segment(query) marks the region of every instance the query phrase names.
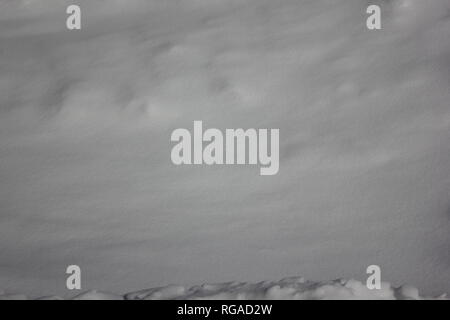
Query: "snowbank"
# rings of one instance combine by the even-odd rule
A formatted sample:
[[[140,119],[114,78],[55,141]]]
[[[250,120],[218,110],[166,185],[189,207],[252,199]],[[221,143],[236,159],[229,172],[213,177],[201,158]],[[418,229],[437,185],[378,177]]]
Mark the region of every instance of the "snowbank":
[[[396,288],[387,282],[383,282],[381,290],[369,290],[364,283],[356,280],[346,280],[342,279],[326,282],[319,282],[307,281],[301,277],[292,277],[273,282],[267,281],[256,283],[233,282],[213,284],[205,284],[189,288],[182,286],[171,285],[143,290],[122,295],[124,296],[93,290],[88,291],[71,298],[75,300],[167,300],[173,299],[198,300],[250,300],[254,299],[273,300],[379,300],[400,300],[447,299],[446,294],[436,297],[425,297],[420,295],[417,288],[407,285]],[[23,300],[28,298],[23,295],[10,295],[4,294],[0,296],[0,300]],[[56,296],[46,296],[38,299],[42,300],[55,299],[63,299]]]
[[[122,293],[139,288],[176,283],[221,282],[239,278],[251,282],[301,273],[306,279],[363,278],[367,265],[378,264],[393,283],[413,283],[429,296],[450,291],[450,89],[450,0],[313,0],[177,0],[78,0],[82,9],[82,30],[72,32],[65,29],[66,7],[74,0],[0,0],[0,286],[7,292],[25,292],[34,298],[45,293],[65,295],[66,267],[76,263],[82,270],[83,284]],[[276,176],[261,177],[254,166],[175,166],[170,159],[170,133],[177,128],[188,128],[198,119],[208,128],[280,128],[280,170]],[[352,291],[334,282],[331,287],[316,283],[315,289],[281,284],[283,294],[292,286],[304,296],[322,290],[328,295]],[[368,31],[366,25],[368,3],[382,6],[382,30]],[[153,291],[153,297],[185,294],[172,286]],[[232,295],[231,284],[208,295]],[[250,292],[267,292],[256,284]],[[251,285],[237,287],[239,292]]]

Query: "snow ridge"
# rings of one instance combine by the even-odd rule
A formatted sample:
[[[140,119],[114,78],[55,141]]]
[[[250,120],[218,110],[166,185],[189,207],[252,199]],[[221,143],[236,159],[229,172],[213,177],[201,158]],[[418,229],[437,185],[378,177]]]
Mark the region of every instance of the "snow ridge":
[[[383,282],[381,290],[369,290],[364,283],[356,280],[347,280],[341,279],[325,282],[306,281],[303,277],[292,277],[276,281],[265,281],[257,283],[233,282],[197,285],[189,288],[182,286],[172,285],[147,289],[122,295],[113,294],[95,290],[89,290],[70,299],[75,300],[169,300],[173,299],[194,300],[254,300],[258,299],[265,300],[412,300],[435,299],[447,300],[446,294],[436,297],[427,297],[421,296],[418,289],[409,285],[404,285],[400,287],[394,287],[388,282]],[[0,300],[27,300],[27,296],[19,294],[5,294],[0,292]],[[36,299],[41,300],[63,300],[57,296],[45,296]]]

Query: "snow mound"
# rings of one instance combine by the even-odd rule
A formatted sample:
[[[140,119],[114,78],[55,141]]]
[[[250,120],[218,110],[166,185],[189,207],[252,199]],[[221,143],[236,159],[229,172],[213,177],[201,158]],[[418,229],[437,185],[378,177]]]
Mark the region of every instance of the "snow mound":
[[[380,289],[369,290],[365,284],[356,280],[347,280],[341,279],[325,282],[306,281],[303,277],[292,277],[276,281],[265,281],[257,283],[232,282],[212,284],[206,284],[190,287],[172,285],[148,289],[121,295],[113,294],[95,290],[91,290],[80,294],[71,299],[76,300],[169,300],[173,299],[190,300],[314,300],[415,300],[434,299],[447,300],[446,294],[436,297],[429,297],[421,296],[418,289],[409,285],[404,285],[400,287],[393,287],[389,282],[383,282]],[[0,292],[0,300],[26,300],[27,296],[18,294],[10,295]],[[37,300],[58,300],[63,299],[56,296],[44,296]]]
[[[193,299],[234,300],[252,300],[256,299],[271,300],[320,300],[327,299],[349,300],[356,299],[385,300],[430,299],[430,297],[421,297],[417,288],[407,285],[396,288],[387,282],[383,282],[380,290],[369,290],[364,283],[356,280],[346,280],[342,279],[326,282],[317,282],[307,281],[303,278],[299,277],[292,278],[287,278],[277,282],[266,281],[257,283],[244,283],[234,282],[214,284],[206,284],[189,288],[178,286],[172,286],[157,288],[130,293],[125,295],[125,299],[151,299],[185,299],[189,300]],[[442,295],[437,299],[445,299],[447,295]]]

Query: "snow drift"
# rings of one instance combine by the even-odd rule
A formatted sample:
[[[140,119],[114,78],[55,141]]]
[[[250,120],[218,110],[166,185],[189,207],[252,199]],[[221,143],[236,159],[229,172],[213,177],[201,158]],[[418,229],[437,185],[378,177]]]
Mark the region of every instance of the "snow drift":
[[[78,0],[82,9],[82,30],[72,32],[65,29],[66,7],[74,0],[0,0],[0,287],[9,292],[24,292],[33,297],[48,293],[66,295],[66,266],[76,264],[82,269],[84,287],[123,293],[177,282],[186,285],[242,279],[249,282],[300,274],[307,279],[363,278],[367,265],[378,264],[393,286],[412,282],[428,295],[450,292],[450,71],[450,0],[106,0]],[[280,128],[280,170],[276,176],[260,177],[252,166],[176,167],[170,160],[170,133],[176,128],[189,128],[194,120],[202,120],[210,128]],[[368,3],[382,6],[382,31],[368,31],[366,25]],[[339,282],[318,288],[342,293],[353,292]],[[292,286],[303,295],[318,293],[316,289]],[[231,294],[232,286],[225,286],[213,294]]]
[[[387,282],[383,282],[380,290],[369,290],[364,283],[356,280],[346,280],[342,279],[326,282],[319,282],[307,281],[301,277],[292,277],[276,281],[267,281],[256,283],[233,282],[212,284],[205,284],[188,288],[183,286],[172,285],[148,289],[121,295],[114,294],[93,290],[88,291],[71,298],[75,300],[159,300],[180,299],[187,300],[198,299],[205,300],[209,299],[216,300],[329,300],[410,300],[435,299],[447,299],[446,294],[436,297],[425,297],[420,295],[418,289],[412,286],[406,285],[396,288]],[[10,299],[15,300],[23,300],[28,298],[24,295],[10,295],[4,294],[0,296],[0,300]],[[45,296],[37,299],[44,300],[58,300],[63,298],[56,296]]]

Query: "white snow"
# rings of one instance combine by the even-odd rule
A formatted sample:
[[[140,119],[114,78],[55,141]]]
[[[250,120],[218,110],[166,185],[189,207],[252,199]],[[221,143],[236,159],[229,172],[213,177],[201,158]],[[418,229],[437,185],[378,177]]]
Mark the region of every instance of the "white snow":
[[[445,294],[435,297],[425,297],[420,295],[417,288],[407,285],[396,288],[387,282],[383,282],[380,289],[369,290],[364,283],[354,280],[345,280],[341,279],[327,282],[312,282],[300,277],[292,277],[276,281],[267,281],[256,283],[230,282],[226,283],[205,284],[188,288],[174,285],[143,290],[122,295],[124,296],[93,290],[87,291],[72,298],[74,300],[168,300],[173,299],[194,300],[198,299],[203,300],[412,300],[435,299],[447,299]],[[22,295],[0,295],[0,299],[27,299]],[[40,299],[62,299],[62,298],[54,296],[39,298]]]
[[[382,6],[382,31],[366,30],[366,0],[82,0],[82,31],[66,31],[65,8],[72,0],[0,0],[0,287],[9,292],[23,292],[33,297],[51,293],[66,297],[66,266],[76,264],[82,269],[82,287],[121,293],[178,282],[184,287],[165,287],[149,294],[156,297],[175,297],[187,294],[195,283],[282,278],[288,274],[302,274],[306,279],[364,278],[367,265],[381,265],[383,279],[391,279],[393,287],[408,282],[430,295],[450,291],[450,40],[450,0],[372,0]],[[170,132],[191,126],[194,120],[202,120],[205,126],[217,128],[280,128],[280,171],[275,177],[260,177],[255,166],[174,166],[170,160]],[[354,291],[338,282],[312,289],[292,284],[264,292],[264,284],[248,290],[254,294],[283,296],[352,296]],[[234,295],[231,285],[213,291],[198,290],[199,295]],[[86,297],[110,297],[90,292]],[[350,282],[351,288],[362,288],[357,282]],[[382,296],[393,297],[393,293],[387,289]],[[360,290],[357,295],[375,294]],[[404,289],[413,297],[416,290]]]

